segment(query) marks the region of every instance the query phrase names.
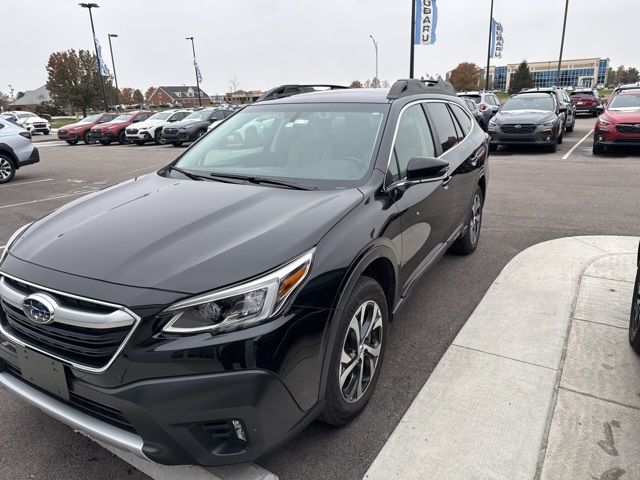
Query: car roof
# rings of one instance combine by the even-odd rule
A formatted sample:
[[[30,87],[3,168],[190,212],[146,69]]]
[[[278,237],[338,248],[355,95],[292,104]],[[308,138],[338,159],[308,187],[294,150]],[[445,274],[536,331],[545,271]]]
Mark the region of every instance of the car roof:
[[[278,99],[261,101],[260,104],[275,104],[298,103],[389,103],[387,96],[389,93],[389,89],[359,88],[341,89],[317,91],[305,93],[301,93]]]
[[[525,91],[516,94],[509,98],[517,97],[522,95],[543,97],[549,97],[549,96],[553,97],[553,92],[539,91]]]
[[[618,91],[617,94],[618,95],[635,94],[633,95],[640,93],[640,87],[636,88],[628,88]]]

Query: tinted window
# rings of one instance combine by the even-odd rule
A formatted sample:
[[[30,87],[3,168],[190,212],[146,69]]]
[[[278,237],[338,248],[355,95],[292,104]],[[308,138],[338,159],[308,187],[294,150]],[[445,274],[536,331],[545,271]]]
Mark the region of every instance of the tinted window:
[[[476,105],[474,101],[470,99],[465,99],[465,101],[467,105],[472,112],[477,109]]]
[[[211,119],[214,120],[222,120],[224,117],[224,115],[222,111],[215,111],[212,116]]]
[[[472,122],[469,116],[464,112],[462,108],[456,105],[451,105],[451,109],[459,124],[463,132],[463,136],[468,135],[472,127]]]
[[[528,110],[555,111],[555,104],[552,97],[550,95],[528,94],[523,94],[509,98],[502,106],[502,111]]]
[[[434,126],[440,140],[443,152],[445,152],[459,142],[454,123],[448,108],[444,103],[427,103],[426,107],[433,121]]]
[[[490,105],[495,105],[494,99],[493,99],[492,95],[485,95],[484,97],[484,101]]]
[[[464,98],[468,98],[472,100],[477,104],[481,103],[482,100],[480,96],[478,95],[466,95],[468,96],[464,96]]]
[[[406,171],[408,163],[411,158],[419,156],[426,157],[435,157],[435,151],[433,138],[423,110],[420,104],[416,104],[411,106],[405,110],[399,122],[388,176],[388,180],[393,181],[406,176]]]

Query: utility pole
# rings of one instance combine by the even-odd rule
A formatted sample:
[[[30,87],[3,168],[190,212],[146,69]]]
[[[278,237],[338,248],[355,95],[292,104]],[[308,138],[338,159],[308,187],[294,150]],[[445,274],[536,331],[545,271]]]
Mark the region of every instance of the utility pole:
[[[489,21],[489,36],[487,54],[487,61],[485,75],[485,90],[488,91],[489,89],[490,67],[491,46],[492,40],[492,34],[493,14],[494,0],[491,0],[490,14]]]
[[[374,45],[375,51],[375,78],[378,80],[377,85],[379,88],[380,79],[379,81],[378,72],[378,44],[372,35],[369,36],[372,40]]]
[[[98,67],[98,72],[101,83],[102,92],[103,100],[105,111],[109,111],[106,95],[105,85],[100,66],[100,62],[95,32],[91,8],[99,8],[99,5],[95,3],[78,3],[83,8],[87,8],[89,11],[95,51]]]
[[[194,41],[194,37],[192,35],[191,37],[187,37],[184,39],[190,40],[192,44],[193,57],[194,63],[194,67],[196,79],[197,90],[199,106],[201,107],[202,105],[200,90],[199,85],[199,79],[198,70],[195,51]]]
[[[118,91],[118,97],[116,100],[116,104],[119,104],[119,89],[118,85],[116,69],[115,64],[113,52],[111,38],[117,38],[119,34],[108,34],[109,44],[113,70],[116,90]]]
[[[561,81],[560,79],[561,73],[561,66],[563,53],[563,49],[565,37],[566,26],[568,10],[569,0],[565,0],[565,8],[563,26],[561,41],[559,58],[558,62],[557,73],[556,82],[557,80],[557,86],[562,86],[560,85]]]

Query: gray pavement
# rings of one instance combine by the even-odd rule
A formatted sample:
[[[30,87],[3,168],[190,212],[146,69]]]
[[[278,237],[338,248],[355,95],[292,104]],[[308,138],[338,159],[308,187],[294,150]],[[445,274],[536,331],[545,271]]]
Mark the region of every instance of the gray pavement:
[[[546,240],[573,235],[598,234],[637,235],[637,219],[629,213],[639,211],[640,154],[615,154],[597,158],[591,157],[589,140],[580,145],[565,161],[561,159],[593,127],[594,119],[578,119],[576,131],[568,135],[556,154],[547,154],[532,149],[499,151],[491,157],[490,180],[481,243],[476,253],[470,257],[447,256],[421,280],[414,294],[390,329],[389,345],[378,387],[366,411],[347,427],[334,428],[315,422],[288,444],[263,459],[259,464],[283,479],[353,479],[362,477],[455,337],[502,268],[519,252],[532,245]],[[157,168],[176,156],[182,150],[169,146],[74,146],[49,142],[40,147],[42,162],[18,172],[14,183],[0,187],[0,247],[16,228],[82,194]],[[32,473],[43,476],[43,472],[24,446],[46,440],[51,451],[47,478],[83,478],[88,465],[100,465],[91,469],[93,479],[120,478],[130,467],[84,438],[79,438],[70,431],[32,409],[0,391],[0,439],[6,447],[0,462],[0,478],[29,478]],[[130,478],[142,478],[134,471]],[[89,462],[92,457],[100,458],[98,462]]]

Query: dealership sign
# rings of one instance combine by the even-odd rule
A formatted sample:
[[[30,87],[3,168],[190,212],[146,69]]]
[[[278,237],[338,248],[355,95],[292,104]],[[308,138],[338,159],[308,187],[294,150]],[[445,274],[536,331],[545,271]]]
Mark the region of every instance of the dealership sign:
[[[436,43],[436,30],[438,15],[436,0],[414,0],[416,14],[414,28],[414,45],[428,45]]]

